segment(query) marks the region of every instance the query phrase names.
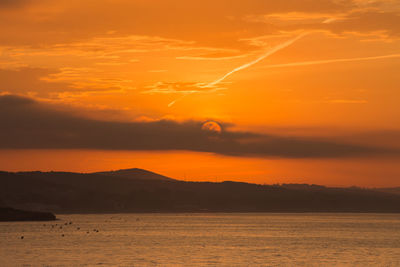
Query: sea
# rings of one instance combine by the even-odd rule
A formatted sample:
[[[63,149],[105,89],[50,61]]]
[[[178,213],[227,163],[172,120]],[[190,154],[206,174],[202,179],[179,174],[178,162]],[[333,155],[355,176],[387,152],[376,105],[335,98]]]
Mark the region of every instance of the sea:
[[[124,214],[56,215],[60,220],[49,222],[0,222],[0,266],[162,266],[400,266],[400,214],[313,213],[203,213],[195,214]]]

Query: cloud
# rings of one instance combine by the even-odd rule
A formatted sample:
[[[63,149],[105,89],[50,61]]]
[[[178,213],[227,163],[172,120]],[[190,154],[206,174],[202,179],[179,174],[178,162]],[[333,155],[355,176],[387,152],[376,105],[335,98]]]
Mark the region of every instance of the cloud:
[[[57,73],[53,73],[41,78],[41,81],[46,82],[50,84],[55,83],[68,83],[70,87],[58,90],[64,92],[90,92],[123,91],[127,91],[136,89],[132,85],[133,80],[114,77],[108,72],[99,68],[86,68],[88,67],[79,68],[63,67]]]
[[[35,93],[39,92],[45,94],[53,91],[72,90],[67,83],[61,82],[49,83],[42,80],[42,78],[51,75],[56,74],[58,70],[49,69],[45,68],[39,68],[23,67],[16,69],[0,69],[0,91],[6,91],[14,93],[22,93],[33,92]]]
[[[363,99],[335,99],[327,101],[330,103],[337,104],[364,104],[368,103],[368,101]]]
[[[0,59],[5,58],[6,60],[23,61],[30,58],[41,59],[47,59],[54,58],[58,59],[66,56],[71,60],[78,61],[84,59],[94,63],[107,63],[111,64],[134,63],[139,61],[136,56],[151,52],[152,53],[163,51],[169,51],[173,50],[184,51],[222,51],[218,48],[206,47],[197,46],[193,41],[185,41],[174,39],[163,38],[155,36],[139,35],[104,35],[101,36],[82,39],[78,41],[52,44],[47,42],[39,45],[34,44],[18,46],[0,46],[4,53],[0,54]]]
[[[250,22],[270,23],[271,24],[283,26],[288,25],[294,25],[308,23],[328,23],[333,21],[342,16],[341,14],[321,13],[294,12],[288,12],[286,13],[274,13],[262,15],[250,15],[245,17],[244,20]]]
[[[10,83],[27,83],[24,87],[34,86],[40,84],[37,88],[29,88],[29,90],[49,92],[40,88],[54,88],[54,92],[67,91],[82,91],[129,90],[133,89],[135,81],[143,75],[138,74],[144,70],[141,65],[156,61],[156,56],[174,53],[208,53],[212,54],[225,53],[237,53],[237,50],[200,46],[191,41],[186,41],[143,35],[127,35],[121,36],[108,35],[100,37],[90,38],[76,42],[53,44],[43,44],[39,46],[18,46],[0,47],[0,67],[3,65],[9,69],[15,65],[24,65],[45,66],[52,65],[59,66],[57,71],[53,70],[45,72],[31,68],[22,67],[18,69],[6,70],[0,70],[0,72],[9,73],[13,76],[19,75],[19,78],[14,77],[14,82],[8,76],[0,74],[0,81],[7,79],[3,86],[8,88]],[[18,86],[18,90],[5,88],[1,89],[20,94],[22,86]],[[137,57],[146,58],[142,64],[133,64],[141,61]],[[31,78],[33,72],[37,73],[34,82]],[[153,72],[162,72],[156,66]],[[27,74],[28,79],[24,79],[23,73]]]
[[[131,84],[131,80],[116,78],[111,78],[107,77],[107,73],[101,71],[97,69],[85,68],[69,68],[67,67],[59,69],[36,68],[28,67],[23,67],[15,69],[0,69],[0,92],[5,91],[14,94],[27,94],[48,97],[52,98],[57,95],[61,95],[64,93],[84,94],[103,93],[118,93],[130,91],[135,89]]]
[[[282,12],[270,13],[253,13],[249,14],[243,18],[246,22],[255,24],[262,23],[271,28],[275,28],[275,33],[292,31],[305,30],[326,31],[341,36],[348,34],[353,34],[361,37],[363,35],[375,35],[380,38],[383,36],[388,39],[398,39],[400,36],[400,5],[399,1],[385,0],[374,1],[355,0],[351,1],[341,1],[349,4],[340,11],[328,10],[323,11],[322,9],[311,12],[311,9],[302,11],[298,10],[293,11],[287,10]]]
[[[249,56],[249,54],[239,54],[238,51],[233,52],[229,52],[225,51],[226,52],[221,51],[221,52],[202,54],[198,55],[186,56],[180,56],[176,57],[176,59],[183,60],[187,60],[206,61],[214,61],[231,60],[243,58]]]
[[[365,57],[347,58],[331,59],[323,60],[307,61],[299,62],[285,63],[268,65],[260,67],[258,68],[282,68],[289,67],[308,66],[313,65],[328,64],[335,63],[350,62],[365,61],[376,60],[389,59],[396,58],[400,58],[400,54],[391,54],[389,55],[373,56]]]
[[[144,94],[182,94],[180,96],[169,103],[167,107],[171,107],[181,100],[190,95],[198,93],[211,93],[226,90],[226,88],[215,85],[204,83],[182,82],[158,82],[153,85],[147,86],[147,90],[141,92]]]
[[[382,32],[389,37],[393,37],[396,38],[400,37],[400,14],[395,12],[369,11],[364,11],[360,12],[355,12],[346,17],[345,18],[323,26],[327,29],[334,33],[340,34],[348,32],[369,33]]]
[[[265,14],[291,12],[324,13],[335,13],[347,11],[354,6],[351,1],[323,0],[284,0],[276,1],[254,0],[193,0],[189,1],[175,0],[150,0],[146,1],[140,0],[96,1],[95,6],[92,1],[68,0],[50,1],[31,1],[34,5],[34,10],[21,11],[21,13],[7,18],[7,25],[12,25],[12,31],[6,27],[0,28],[0,43],[9,44],[28,44],[41,45],[45,43],[68,43],[72,41],[100,35],[106,32],[110,33],[160,36],[195,41],[202,45],[217,44],[221,47],[227,47],[237,40],[238,35],[245,33],[249,36],[256,34],[265,33],[270,30],[264,25],[250,25],[243,22],[242,17],[251,14]],[[1,0],[5,3],[26,2],[22,0]],[[22,34],[26,32],[33,32],[36,34]],[[100,24],[98,18],[102,18]]]
[[[309,33],[303,33],[291,39],[272,48],[254,60],[235,68],[218,79],[212,82],[205,85],[204,87],[212,87],[217,85],[236,72],[243,70],[250,67],[255,64],[278,52],[283,49],[291,45]]]
[[[12,95],[2,95],[0,99],[0,123],[2,130],[0,134],[0,149],[91,149],[114,150],[183,150],[214,153],[223,155],[238,156],[299,158],[328,158],[382,155],[398,155],[400,151],[359,145],[354,145],[343,142],[313,138],[287,137],[282,136],[233,131],[229,130],[229,125],[221,123],[222,133],[202,130],[203,122],[197,121],[178,122],[169,120],[134,122],[101,121],[77,116],[65,111],[55,110],[44,104],[31,99]]]
[[[251,61],[233,69],[218,79],[212,82],[204,84],[196,84],[197,87],[202,89],[206,88],[210,88],[212,89],[216,87],[217,85],[221,83],[227,78],[233,74],[239,71],[243,70],[252,66],[272,55],[287,47],[291,45],[309,33],[302,33],[297,36],[278,45],[274,47],[273,47],[263,54],[257,58],[252,61]],[[174,100],[168,104],[168,107],[172,107],[173,105],[187,96],[201,91],[197,90],[191,90],[193,91],[188,91],[182,96]]]
[[[189,60],[206,61],[214,61],[229,60],[241,58],[248,56],[248,54],[244,54],[242,55],[232,56],[220,57],[202,56],[184,56],[176,57],[176,59],[183,60]]]
[[[168,71],[169,70],[160,69],[158,70],[150,70],[147,72],[154,73],[163,73]]]
[[[275,16],[276,24],[277,28],[283,31],[296,31],[300,30],[317,31],[325,31],[340,36],[351,34],[361,37],[364,35],[370,37],[375,36],[382,40],[382,36],[388,39],[398,39],[400,36],[400,10],[394,11],[385,11],[373,9],[360,9],[341,14],[322,15],[318,18],[311,15],[305,16],[302,21],[299,17],[298,20],[291,19],[285,14],[281,14]],[[269,16],[256,16],[252,21],[262,21],[267,24],[272,22]]]
[[[25,5],[32,1],[30,0],[0,0],[0,8],[11,8],[20,7]]]
[[[203,92],[214,92],[226,89],[225,88],[214,86],[208,86],[204,83],[186,82],[158,82],[154,84],[146,87],[147,90],[141,92],[147,94],[189,94]]]
[[[210,93],[219,91],[226,90],[226,88],[214,85],[212,86],[205,83],[183,82],[158,82],[153,85],[147,86],[145,91],[142,91],[143,94],[182,94],[180,96],[169,103],[167,107],[172,107],[176,103],[180,101],[189,95],[197,93]]]

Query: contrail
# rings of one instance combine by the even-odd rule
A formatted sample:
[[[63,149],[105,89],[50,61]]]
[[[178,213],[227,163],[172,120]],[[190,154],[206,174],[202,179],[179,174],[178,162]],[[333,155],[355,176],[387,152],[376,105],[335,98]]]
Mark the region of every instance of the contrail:
[[[325,60],[309,61],[299,62],[287,63],[271,65],[262,66],[261,68],[282,68],[286,67],[303,66],[314,65],[325,64],[343,62],[365,61],[393,58],[400,58],[400,54],[389,54],[391,55],[373,56],[367,57],[347,58],[331,59]]]
[[[212,82],[202,86],[198,86],[201,88],[209,88],[214,86],[220,83],[226,79],[228,77],[238,71],[248,68],[281,50],[291,45],[308,34],[310,33],[302,33],[294,38],[287,41],[274,47],[264,54],[256,59],[250,62],[240,66],[225,74],[225,75],[218,79]],[[174,104],[182,99],[188,95],[195,93],[196,92],[192,92],[182,96],[169,103],[168,106],[169,107],[173,106]]]
[[[174,100],[168,104],[168,107],[170,107],[174,105],[174,104],[182,99],[188,95],[193,93],[195,92],[193,92],[183,95],[180,97]]]
[[[220,78],[202,87],[203,88],[211,87],[221,82],[234,73],[247,68],[261,61],[266,58],[283,49],[289,46],[309,33],[304,33],[299,35],[294,38],[287,41],[273,48],[258,58],[252,61],[234,69],[226,74]]]

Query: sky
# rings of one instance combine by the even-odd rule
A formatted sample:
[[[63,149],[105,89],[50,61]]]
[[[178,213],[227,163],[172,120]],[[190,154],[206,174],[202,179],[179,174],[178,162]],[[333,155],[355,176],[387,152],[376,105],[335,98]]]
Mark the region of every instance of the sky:
[[[240,181],[264,184],[287,183],[304,183],[337,186],[386,187],[400,185],[400,75],[400,2],[396,0],[287,0],[276,1],[256,0],[95,0],[0,0],[0,169],[7,171],[43,170],[88,172],[133,168],[142,168],[187,181]]]

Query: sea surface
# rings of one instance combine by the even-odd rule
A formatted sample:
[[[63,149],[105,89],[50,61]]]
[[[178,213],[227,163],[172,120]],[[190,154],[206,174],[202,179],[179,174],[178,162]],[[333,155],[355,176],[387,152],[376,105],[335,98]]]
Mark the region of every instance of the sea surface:
[[[400,266],[400,214],[365,214],[313,213],[293,214],[269,213],[239,214],[117,214],[95,215],[58,215],[59,220],[51,222],[0,222],[0,266],[227,266]]]

